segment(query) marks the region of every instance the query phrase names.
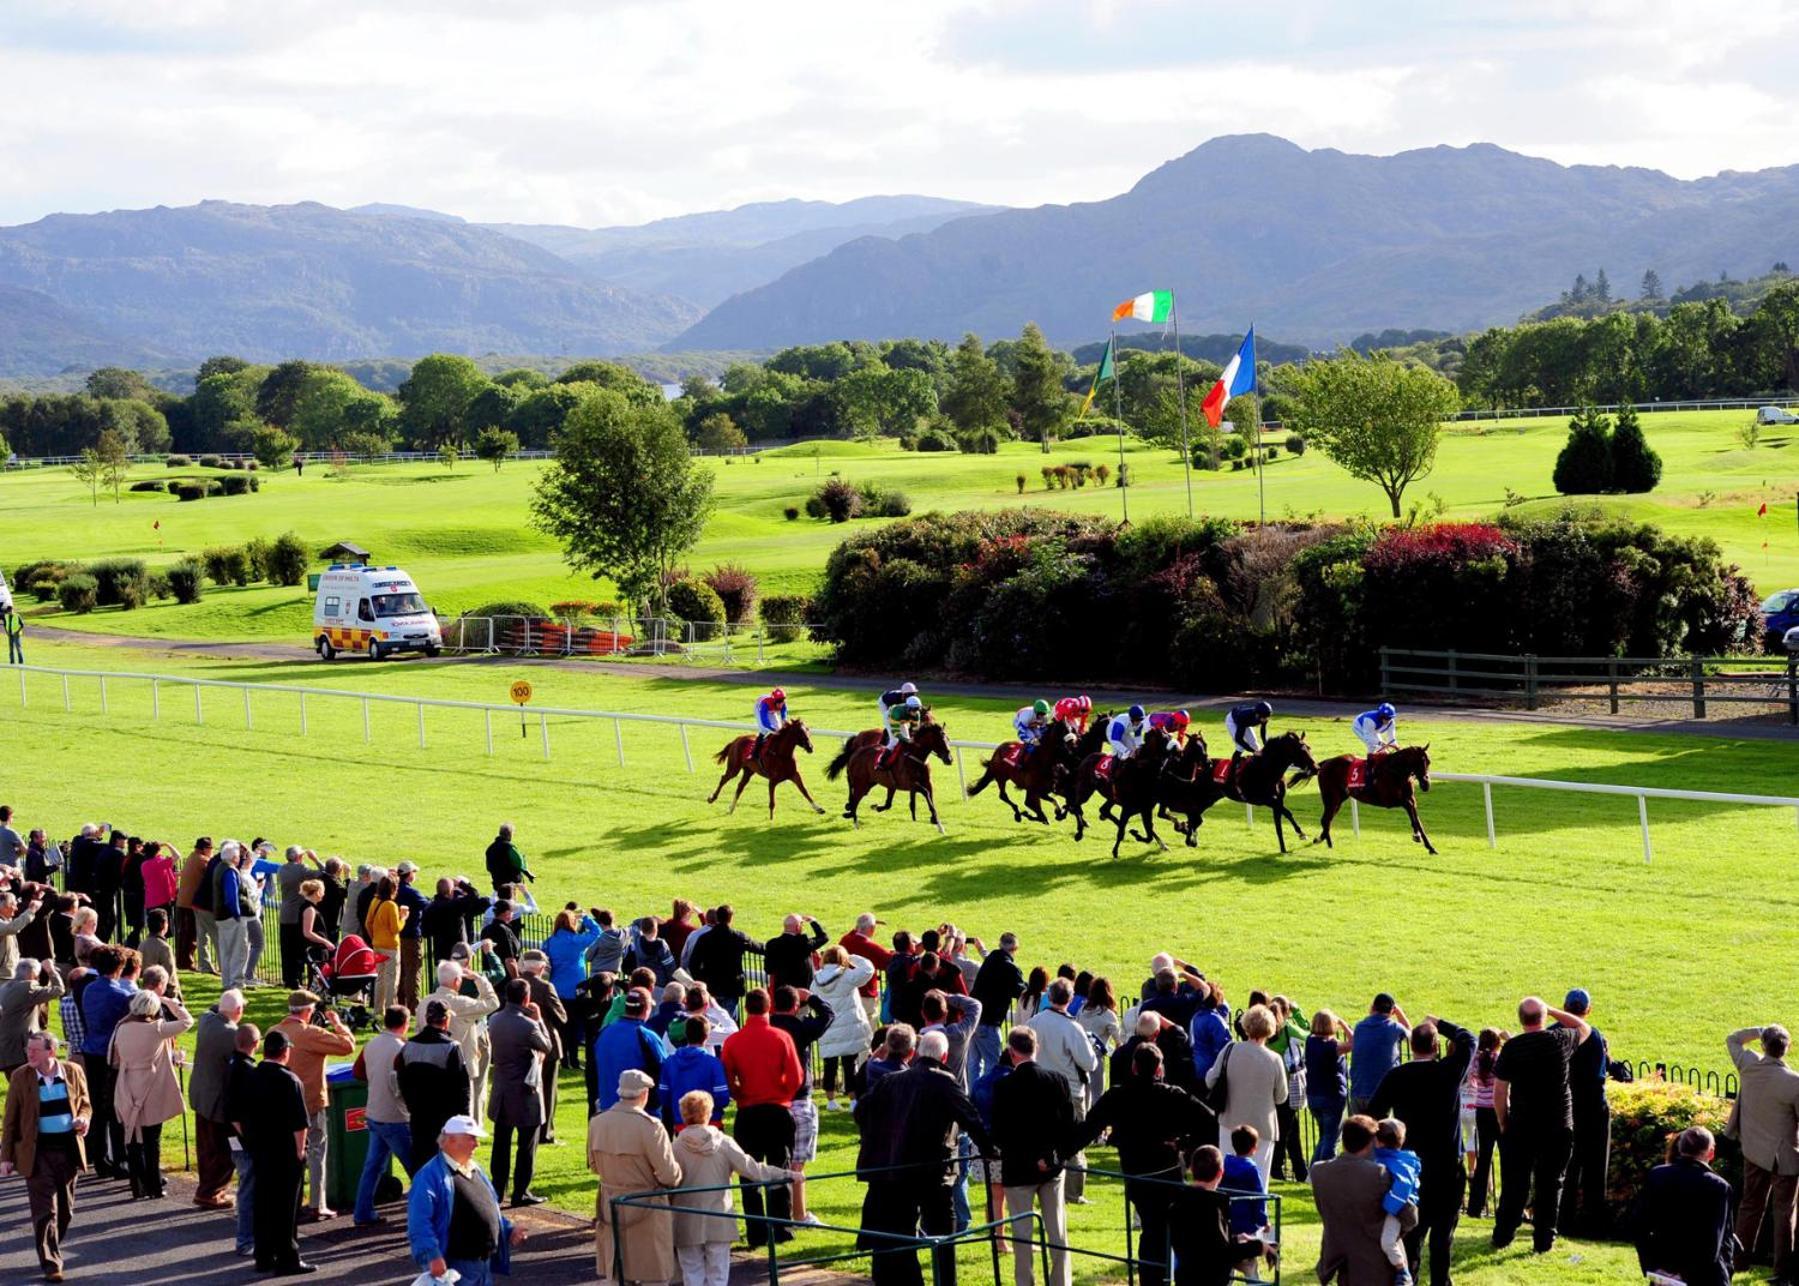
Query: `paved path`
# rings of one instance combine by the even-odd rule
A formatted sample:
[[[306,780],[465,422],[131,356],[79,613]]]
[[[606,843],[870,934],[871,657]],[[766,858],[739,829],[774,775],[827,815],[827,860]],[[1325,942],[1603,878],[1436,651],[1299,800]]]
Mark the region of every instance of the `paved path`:
[[[131,1201],[126,1182],[85,1178],[78,1183],[75,1219],[65,1249],[65,1270],[70,1282],[129,1283],[133,1286],[210,1286],[270,1280],[255,1273],[249,1260],[235,1255],[235,1213],[200,1210],[191,1204],[193,1186],[184,1175],[169,1175],[169,1196],[161,1201]],[[390,1223],[379,1229],[355,1229],[347,1217],[301,1228],[302,1256],[321,1270],[304,1281],[372,1286],[410,1282],[418,1274],[406,1254],[403,1207],[386,1207]],[[521,1220],[532,1234],[516,1256],[513,1279],[543,1286],[595,1281],[591,1231],[587,1222],[565,1214],[536,1210],[524,1213]],[[22,1180],[0,1181],[0,1282],[23,1283],[40,1279]]]
[[[1404,716],[1624,731],[1770,740],[1799,740],[1799,731],[1777,717],[1698,719],[1642,713],[1613,716],[1577,706],[1561,710],[1526,711],[1518,708],[1406,703]],[[894,676],[761,670],[643,662],[609,662],[589,659],[471,655],[441,658],[431,664],[548,668],[647,679],[697,680],[761,687],[777,684],[791,687],[870,692]],[[91,633],[48,626],[33,626],[29,638],[150,654],[210,657],[219,660],[315,660],[315,652],[298,644],[187,641]],[[1218,714],[1244,698],[1241,694],[1217,695],[1191,694],[1146,685],[1132,689],[1096,688],[1086,689],[1099,704],[1120,707],[1153,693],[1156,703]],[[929,690],[942,695],[1027,702],[1043,694],[1044,685],[931,680]],[[1344,701],[1282,695],[1276,699],[1281,716],[1350,719],[1367,707],[1367,700]],[[345,662],[345,676],[352,675],[355,661]]]

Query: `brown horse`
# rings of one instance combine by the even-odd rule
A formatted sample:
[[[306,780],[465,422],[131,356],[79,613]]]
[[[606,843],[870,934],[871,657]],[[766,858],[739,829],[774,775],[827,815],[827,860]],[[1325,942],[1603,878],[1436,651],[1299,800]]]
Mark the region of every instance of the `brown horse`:
[[[884,749],[879,746],[865,746],[849,754],[846,766],[835,761],[831,767],[847,771],[849,794],[843,816],[859,828],[858,808],[862,799],[873,789],[885,786],[889,791],[887,804],[874,806],[877,812],[891,808],[894,791],[903,790],[909,792],[911,817],[916,820],[916,803],[920,793],[925,797],[931,822],[941,835],[945,831],[935,808],[928,758],[935,754],[946,766],[952,762],[944,724],[933,723],[921,726],[909,743],[902,744],[888,763],[883,764]],[[827,768],[827,776],[834,778],[838,774]]]
[[[1413,780],[1422,791],[1430,791],[1428,743],[1422,746],[1410,746],[1367,757],[1363,784],[1352,788],[1349,783],[1352,764],[1359,757],[1348,755],[1336,757],[1323,762],[1318,771],[1319,786],[1324,805],[1319,840],[1334,848],[1330,832],[1331,822],[1347,799],[1384,808],[1404,807],[1411,823],[1413,841],[1422,844],[1430,854],[1437,852],[1422,825],[1417,809]]]
[[[1086,756],[1076,772],[1073,786],[1066,796],[1066,811],[1076,817],[1076,840],[1083,838],[1086,826],[1082,805],[1097,792],[1103,800],[1101,816],[1114,822],[1117,830],[1112,856],[1116,858],[1132,817],[1141,817],[1144,831],[1131,831],[1133,838],[1145,843],[1156,843],[1163,852],[1168,847],[1154,829],[1158,782],[1171,753],[1169,739],[1158,729],[1151,729],[1134,755],[1120,762],[1115,757],[1097,753]],[[1104,760],[1114,760],[1108,768],[1101,769]]]
[[[747,734],[734,739],[715,755],[715,762],[725,765],[725,771],[707,803],[714,803],[733,776],[741,775],[728,812],[734,811],[746,787],[754,776],[762,776],[768,779],[770,819],[775,815],[775,788],[784,781],[792,781],[815,812],[822,814],[825,810],[812,799],[796,763],[796,746],[812,754],[813,745],[804,721],[795,719],[788,722],[778,731],[767,736],[760,757],[754,756],[755,734]]]
[[[977,795],[991,782],[997,784],[999,797],[1013,811],[1015,822],[1021,822],[1027,814],[1035,821],[1047,825],[1050,819],[1043,810],[1043,801],[1056,787],[1060,773],[1080,762],[1075,756],[1076,736],[1063,720],[1054,720],[1045,729],[1036,750],[1028,752],[1022,742],[1003,742],[983,764],[982,774],[966,793],[970,797]],[[1018,786],[1026,792],[1023,811],[1005,792],[1008,785]]]
[[[1187,836],[1191,845],[1204,812],[1221,799],[1230,798],[1237,802],[1268,807],[1273,812],[1280,851],[1286,853],[1282,819],[1303,840],[1303,832],[1285,802],[1286,793],[1317,774],[1318,767],[1302,732],[1290,732],[1270,739],[1261,752],[1240,761],[1213,760],[1213,771],[1199,774],[1189,781],[1172,781],[1164,783],[1165,807],[1189,816]],[[1290,780],[1285,777],[1289,769],[1295,770]]]
[[[878,728],[861,731],[846,738],[841,749],[825,768],[827,780],[837,780],[853,756],[859,751],[866,748],[885,749],[888,733]],[[920,729],[932,725],[934,721],[929,707],[924,707],[919,724]],[[893,805],[894,789],[890,787],[885,804],[878,807],[876,811],[885,811]]]

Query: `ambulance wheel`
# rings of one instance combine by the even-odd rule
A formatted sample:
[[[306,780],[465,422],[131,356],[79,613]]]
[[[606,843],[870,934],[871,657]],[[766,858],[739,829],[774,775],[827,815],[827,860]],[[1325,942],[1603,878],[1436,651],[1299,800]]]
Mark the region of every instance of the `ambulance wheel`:
[[[435,658],[441,655],[441,648],[437,646],[428,646],[425,650],[426,657]]]
[[[386,653],[382,644],[378,642],[371,642],[369,648],[369,657],[371,661],[377,663],[381,661],[385,658]]]
[[[327,637],[319,636],[316,645],[320,658],[325,661],[332,661],[335,656],[335,650]]]

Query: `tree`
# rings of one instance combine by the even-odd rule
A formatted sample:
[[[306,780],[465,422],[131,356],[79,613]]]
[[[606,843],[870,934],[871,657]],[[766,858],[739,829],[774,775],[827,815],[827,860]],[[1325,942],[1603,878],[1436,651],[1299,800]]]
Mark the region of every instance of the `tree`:
[[[465,418],[467,432],[478,438],[481,432],[487,429],[507,426],[517,408],[531,390],[517,385],[502,385],[496,382],[487,385],[468,404]]]
[[[467,411],[471,402],[488,384],[487,378],[469,357],[434,353],[419,360],[398,392],[402,407],[400,422],[409,444],[416,449],[430,449],[465,440]]]
[[[140,372],[118,367],[102,367],[90,373],[85,384],[85,391],[91,396],[103,399],[136,399],[147,403],[154,401],[158,391]]]
[[[122,489],[130,471],[130,444],[122,433],[114,429],[107,429],[101,433],[95,448],[101,471],[101,484],[114,491],[115,503],[120,501]]]
[[[970,430],[1004,424],[1011,390],[997,363],[988,356],[978,336],[969,331],[949,358],[947,384],[941,402],[942,411],[959,429]]]
[[[645,379],[629,368],[619,364],[599,361],[575,362],[554,381],[559,384],[590,383],[619,392],[634,404],[647,407],[663,403],[665,399],[659,386]]]
[[[638,603],[651,602],[659,612],[665,603],[665,587],[677,560],[697,543],[713,504],[711,469],[696,465],[681,426],[671,408],[635,406],[621,393],[604,389],[591,391],[571,413],[557,438],[555,459],[538,479],[532,503],[532,525],[561,541],[567,563],[598,578],[609,574],[625,596]]]
[[[457,445],[453,442],[445,441],[439,449],[438,456],[441,463],[448,469],[453,471],[459,459],[461,453]]]
[[[702,450],[710,452],[721,452],[746,446],[747,440],[743,432],[728,414],[721,411],[707,415],[699,424],[694,441]]]
[[[1593,286],[1592,295],[1595,300],[1601,304],[1609,304],[1611,300],[1611,290],[1608,277],[1604,268],[1600,266]]]
[[[1057,354],[1051,350],[1038,326],[1027,322],[1014,352],[1014,390],[1012,407],[1018,414],[1024,435],[1043,444],[1044,450],[1070,416],[1073,400],[1062,384],[1063,371]]]
[[[1660,277],[1658,273],[1653,267],[1644,272],[1640,288],[1639,297],[1646,301],[1660,301],[1665,297]]]
[[[1459,409],[1459,398],[1453,385],[1427,368],[1407,366],[1388,356],[1362,357],[1346,351],[1334,358],[1309,364],[1295,380],[1293,412],[1289,426],[1354,477],[1377,483],[1389,498],[1392,516],[1398,519],[1405,488],[1432,472],[1443,421]]]
[[[312,362],[297,359],[283,362],[267,373],[256,393],[256,415],[264,422],[286,428],[292,421],[299,398],[309,375],[318,370],[325,369]]]
[[[909,436],[919,420],[934,414],[937,408],[935,392],[929,376],[917,369],[893,370],[876,363],[856,369],[834,384],[832,391],[846,418],[859,434]]]
[[[181,441],[176,444],[180,449],[191,451],[218,450],[223,444],[226,427],[237,421],[254,418],[258,390],[269,369],[264,367],[239,366],[235,369],[203,374],[190,401],[191,441]],[[228,359],[213,359],[218,363]]]
[[[204,360],[200,365],[195,376],[197,383],[216,375],[231,375],[243,371],[251,365],[246,360],[232,355],[217,355]]]
[[[307,372],[301,379],[287,427],[305,450],[315,452],[326,451],[339,444],[346,430],[346,418],[351,405],[367,398],[378,398],[346,373],[328,368],[316,368]]]
[[[252,444],[252,454],[259,464],[268,469],[280,469],[291,463],[295,451],[299,444],[294,437],[280,427],[273,425],[263,425],[255,432]]]
[[[1588,406],[1579,411],[1570,421],[1568,439],[1558,455],[1553,474],[1553,484],[1559,494],[1600,494],[1612,490],[1613,472],[1609,420],[1594,407]]]
[[[98,451],[92,447],[82,448],[78,461],[69,466],[70,472],[79,482],[90,487],[92,505],[97,507],[98,491],[106,471]]]
[[[519,435],[509,430],[491,426],[481,430],[476,439],[476,453],[479,458],[491,463],[495,472],[499,471],[505,460],[519,452]]]
[[[1613,489],[1626,493],[1647,493],[1659,484],[1663,464],[1659,456],[1649,445],[1634,407],[1626,406],[1618,414],[1610,444]]]
[[[567,416],[581,400],[583,386],[553,384],[548,387],[531,391],[516,407],[506,427],[519,434],[523,446],[541,450],[550,446],[554,434],[560,430]]]

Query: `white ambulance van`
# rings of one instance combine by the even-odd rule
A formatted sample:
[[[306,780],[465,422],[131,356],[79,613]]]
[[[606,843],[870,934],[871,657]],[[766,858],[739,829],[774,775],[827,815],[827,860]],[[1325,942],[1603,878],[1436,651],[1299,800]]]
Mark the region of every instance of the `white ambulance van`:
[[[441,635],[437,620],[407,573],[398,568],[339,563],[332,565],[320,575],[313,622],[314,645],[322,659],[331,660],[339,653],[365,652],[376,661],[402,651],[421,651],[432,657],[441,651]]]

